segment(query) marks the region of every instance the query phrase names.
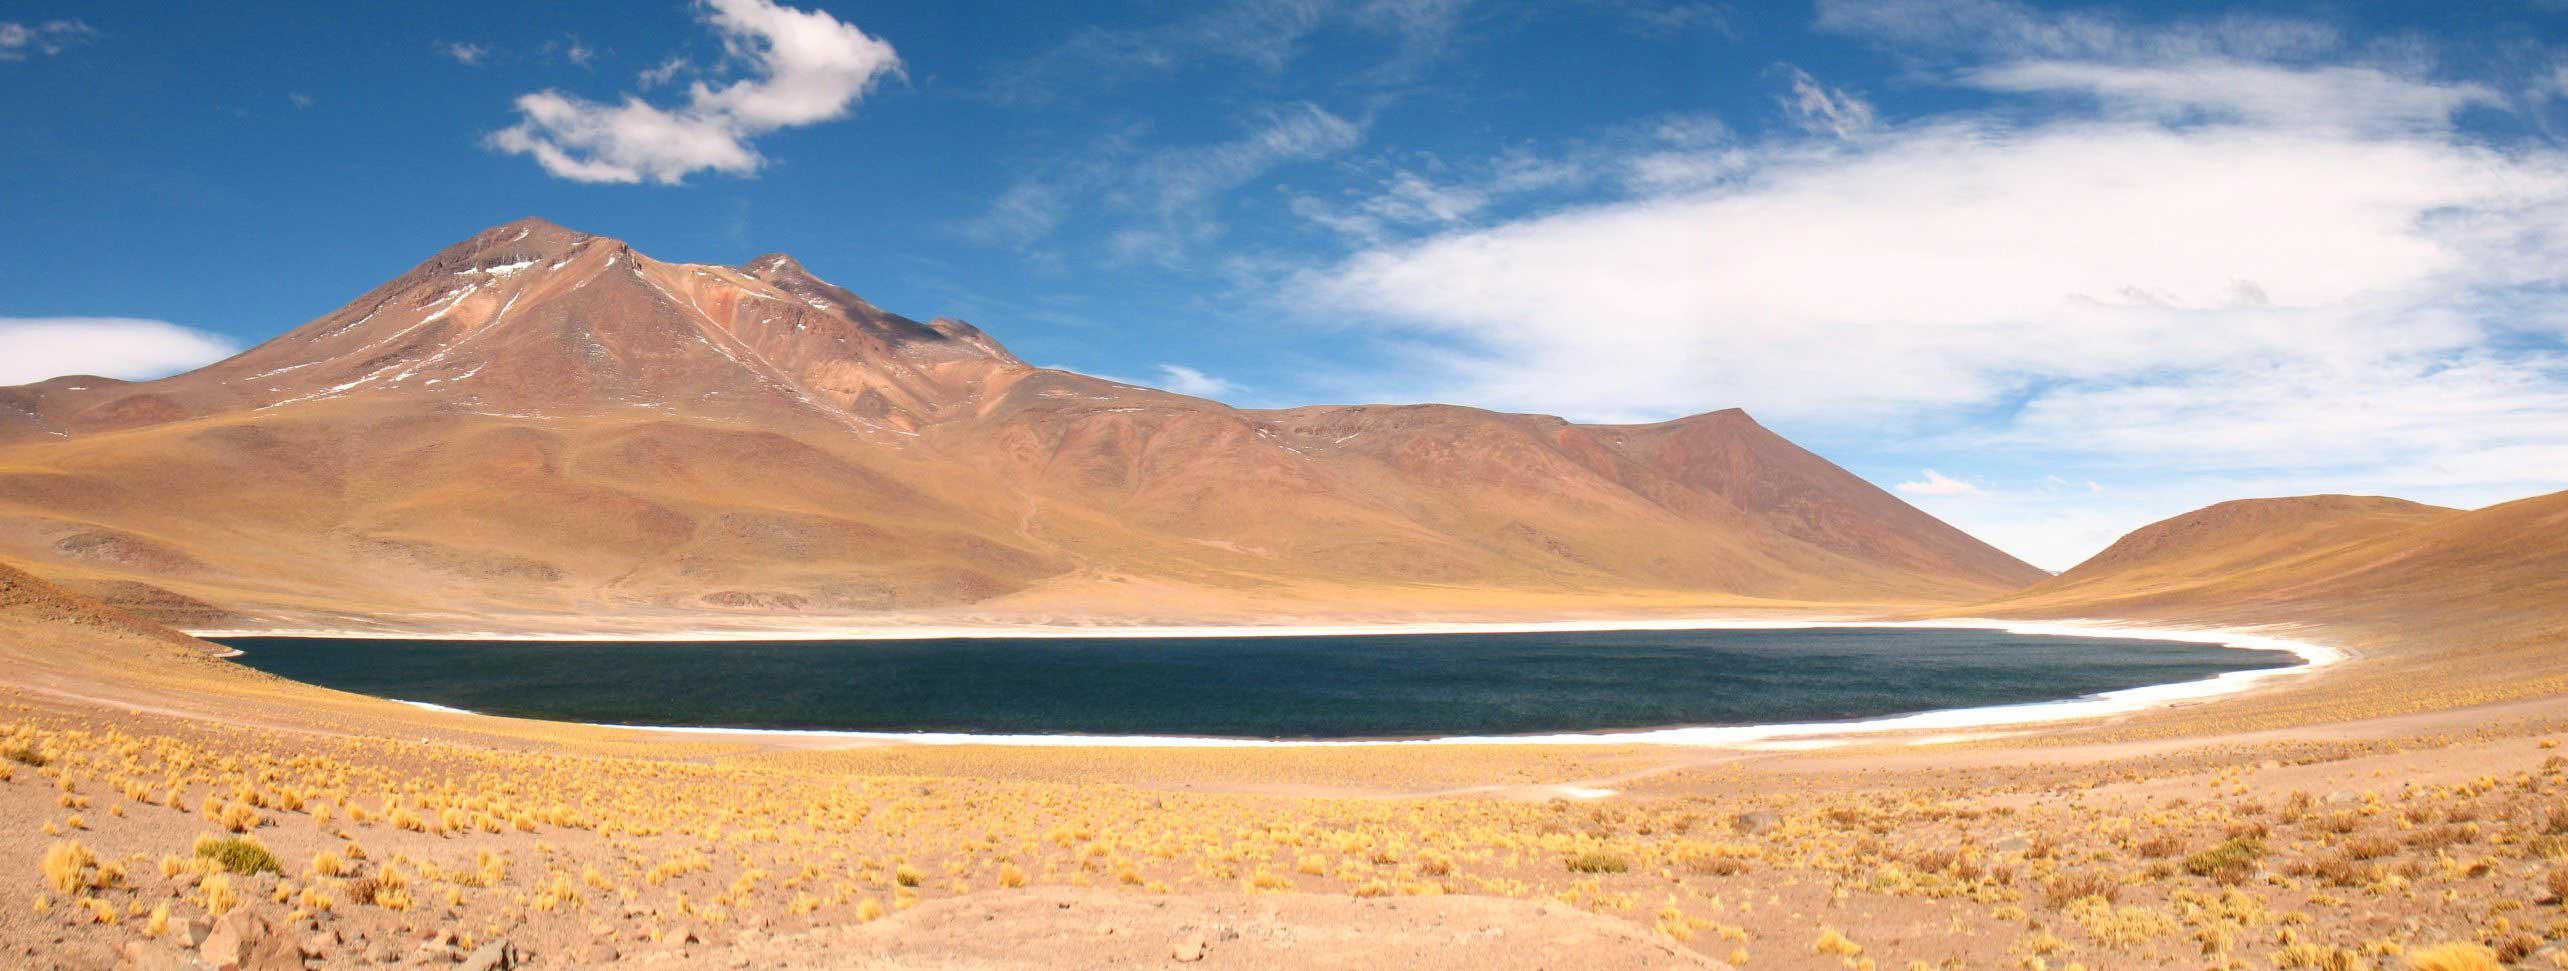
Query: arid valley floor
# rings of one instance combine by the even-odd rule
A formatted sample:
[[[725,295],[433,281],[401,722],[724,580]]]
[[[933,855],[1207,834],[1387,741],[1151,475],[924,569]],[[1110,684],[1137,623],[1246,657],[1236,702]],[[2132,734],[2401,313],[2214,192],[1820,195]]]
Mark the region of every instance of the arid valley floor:
[[[2240,624],[2258,610],[2299,637],[2344,646],[2352,660],[2247,694],[2094,722],[1939,739],[1881,738],[1811,751],[1526,746],[1133,750],[808,745],[680,737],[433,712],[286,683],[211,657],[207,646],[12,571],[7,577],[0,811],[10,818],[6,955],[24,967],[174,967],[236,952],[248,968],[438,965],[737,967],[1281,967],[2286,968],[2551,966],[2568,931],[2568,705],[2554,551],[2530,552],[2516,567],[2487,566],[2493,596],[2403,606],[2334,596],[2388,566],[2293,568],[2299,602],[2151,590],[2164,609]],[[2435,517],[2390,560],[2431,559],[2441,539],[2503,516],[2559,533],[2561,497]],[[2123,553],[2157,565],[2232,542],[2226,519],[2350,513],[2285,507],[2200,513],[2181,549]],[[2138,587],[2075,573],[2054,583],[2134,594]]]
[[[522,219],[466,239],[345,307],[229,360],[151,383],[68,377],[0,391],[0,794],[0,966],[36,968],[947,968],[1226,967],[1946,969],[2568,967],[2568,492],[2465,511],[2365,496],[2225,502],[2141,529],[2052,578],[1729,410],[1647,425],[1596,425],[1438,405],[1247,409],[1027,364],[969,323],[893,316],[775,254],[736,267],[658,262],[610,239]],[[2060,621],[2255,632],[2334,648],[2345,660],[2236,693],[2081,720],[1722,748],[1663,745],[1415,745],[1200,748],[946,746],[599,728],[437,711],[290,682],[238,665],[179,629],[583,633],[992,627],[1669,622],[1686,618]]]

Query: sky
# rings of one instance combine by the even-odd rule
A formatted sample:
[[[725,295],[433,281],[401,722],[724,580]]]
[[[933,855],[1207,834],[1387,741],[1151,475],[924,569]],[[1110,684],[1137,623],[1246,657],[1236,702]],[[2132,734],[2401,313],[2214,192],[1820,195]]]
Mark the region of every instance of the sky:
[[[898,313],[970,319],[1028,360],[1255,407],[1424,399],[1609,422],[1646,422],[1731,407],[2039,567],[2064,570],[2137,526],[2228,498],[2344,492],[2474,507],[2568,487],[2568,2],[2032,5],[2004,0],[1839,0],[1770,4],[1681,0],[1283,0],[1037,5],[948,0],[196,5],[0,0],[0,385],[77,372],[140,379],[194,367],[314,319],[478,229],[530,214],[625,240],[661,259],[735,264],[774,250]]]

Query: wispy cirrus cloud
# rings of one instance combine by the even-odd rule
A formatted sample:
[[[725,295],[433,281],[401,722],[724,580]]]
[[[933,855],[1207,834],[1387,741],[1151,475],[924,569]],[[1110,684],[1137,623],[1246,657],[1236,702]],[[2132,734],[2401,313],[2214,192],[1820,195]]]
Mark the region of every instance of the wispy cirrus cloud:
[[[1160,379],[1150,383],[1165,390],[1196,397],[1212,398],[1242,390],[1234,382],[1208,374],[1196,368],[1177,364],[1162,364],[1157,367]]]
[[[1225,194],[1281,166],[1331,157],[1362,142],[1362,125],[1308,102],[1273,107],[1254,114],[1248,126],[1234,138],[1190,145],[1144,145],[1130,132],[1109,137],[1083,157],[1057,164],[1010,184],[983,213],[963,225],[965,236],[990,245],[1027,246],[1050,237],[1072,219],[1093,218],[1103,223],[1110,257],[1124,262],[1173,260],[1222,233],[1217,204]]]
[[[24,384],[67,375],[92,375],[129,380],[156,378],[202,366],[237,353],[240,347],[228,338],[154,319],[110,317],[0,317],[0,346],[9,347],[9,354],[0,355],[0,386]]]
[[[1403,81],[1445,54],[1470,5],[1468,0],[1225,0],[1189,8],[1180,16],[1156,23],[1124,27],[1089,27],[1028,58],[1003,65],[985,85],[983,95],[1004,105],[1039,106],[1096,93],[1140,80],[1162,78],[1204,65],[1241,66],[1270,74],[1283,71],[1300,57],[1316,35],[1333,30],[1383,41],[1389,47],[1361,76],[1376,81]]]
[[[1974,483],[1946,475],[1932,468],[1921,469],[1921,479],[1898,483],[1896,487],[1901,492],[1916,495],[1941,496],[1985,496],[1987,491]]]
[[[35,56],[53,56],[72,46],[95,38],[98,32],[84,21],[73,17],[35,22],[0,21],[0,62],[23,61]]]
[[[766,162],[751,141],[771,131],[841,119],[884,78],[901,73],[901,60],[890,44],[826,13],[782,6],[768,0],[704,0],[704,22],[718,33],[733,60],[744,65],[749,76],[718,85],[701,80],[690,84],[686,103],[666,108],[629,93],[612,105],[549,89],[517,98],[518,123],[488,136],[487,145],[499,151],[530,156],[551,175],[580,182],[677,184],[699,170],[750,176]]]
[[[1876,110],[1868,101],[1843,89],[1829,86],[1801,68],[1786,65],[1781,68],[1788,85],[1788,91],[1778,99],[1786,115],[1805,132],[1843,139],[1857,138],[1869,133],[1877,124]]]

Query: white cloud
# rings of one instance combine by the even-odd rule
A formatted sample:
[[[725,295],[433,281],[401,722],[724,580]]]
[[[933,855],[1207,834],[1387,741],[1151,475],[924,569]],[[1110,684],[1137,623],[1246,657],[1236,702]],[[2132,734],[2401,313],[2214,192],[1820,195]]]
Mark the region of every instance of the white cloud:
[[[733,59],[747,63],[752,76],[716,86],[700,80],[690,85],[687,103],[665,109],[631,94],[611,106],[549,89],[517,98],[520,122],[488,137],[495,150],[532,156],[548,173],[575,181],[677,184],[694,171],[709,170],[738,175],[753,174],[765,161],[749,140],[778,129],[814,124],[844,117],[883,77],[901,72],[901,62],[892,46],[822,12],[783,7],[768,0],[704,0],[705,20],[722,38]]]
[[[1897,483],[1896,488],[1902,492],[1916,495],[1933,496],[1986,496],[1986,490],[1971,482],[1953,478],[1931,468],[1922,469],[1922,480]]]
[[[2206,60],[2165,67],[2050,61],[2016,62],[1967,72],[1963,77],[1969,84],[1998,91],[2076,94],[2093,98],[2116,113],[2174,121],[2209,120],[2249,122],[2269,126],[2315,126],[2353,128],[2446,128],[2457,111],[2470,106],[2502,106],[2503,99],[2485,85],[2423,81],[2372,68],[2340,66],[2302,69],[2233,61]]]
[[[462,42],[450,42],[441,44],[438,49],[440,53],[462,64],[469,66],[480,66],[489,54],[491,49],[484,45]]]
[[[1299,58],[1309,39],[1332,29],[1366,40],[1388,40],[1391,50],[1365,70],[1338,74],[1379,83],[1405,81],[1447,51],[1469,0],[1229,0],[1182,7],[1186,15],[1164,22],[1128,28],[1088,27],[1047,51],[998,71],[983,93],[999,103],[1033,106],[1138,80],[1170,76],[1209,62],[1239,63],[1267,73],[1283,72]]]
[[[1107,139],[1091,156],[1020,180],[1001,194],[984,213],[963,227],[964,234],[983,243],[1024,246],[1057,232],[1082,205],[1110,211],[1122,220],[1108,235],[1109,254],[1120,261],[1168,261],[1219,235],[1223,227],[1214,210],[1219,197],[1284,165],[1330,157],[1356,146],[1363,138],[1362,126],[1311,103],[1296,103],[1257,113],[1251,127],[1237,138],[1205,144],[1141,149],[1122,136]]]
[[[315,98],[307,93],[299,92],[289,92],[287,96],[290,103],[297,109],[309,109],[317,103]]]
[[[2175,61],[2214,58],[2235,58],[2264,61],[2303,59],[2335,52],[2343,43],[2339,31],[2324,22],[2239,12],[2145,27],[2108,11],[2055,13],[2010,0],[1818,0],[1819,28],[1876,39],[1899,53],[1914,57],[1968,56],[1986,60],[2051,58],[2102,61]]]
[[[78,21],[42,21],[38,23],[19,23],[15,21],[0,21],[0,62],[22,62],[33,54],[43,57],[53,57],[71,46],[98,36],[98,29]]]
[[[1791,90],[1779,99],[1788,117],[1806,132],[1843,139],[1861,137],[1876,126],[1876,111],[1869,102],[1842,89],[1826,86],[1802,69],[1786,65],[1783,69]]]
[[[2546,143],[2491,144],[2451,123],[2451,113],[2489,102],[2482,89],[2372,67],[2248,65],[2226,56],[2151,65],[2055,62],[1948,74],[1999,99],[1991,110],[1880,126],[1853,142],[1824,134],[1635,155],[1670,177],[1633,179],[1637,196],[1373,246],[1299,281],[1315,316],[1366,321],[1378,337],[1427,347],[1373,378],[1374,396],[1448,400],[1606,420],[1650,420],[1737,404],[1802,432],[1973,454],[1975,462],[2066,461],[2081,475],[2116,481],[2111,508],[2154,517],[2182,511],[2153,503],[2238,496],[2163,488],[2167,476],[2271,493],[2369,488],[2480,499],[2568,487],[2568,203],[2568,153]],[[2072,30],[2017,45],[2054,50],[2168,46],[2125,34],[2099,40]],[[2030,512],[1955,517],[1963,525],[2030,539],[2040,533]],[[2022,112],[2031,93],[2083,96]],[[2045,539],[2041,561],[2054,566],[2069,550]]]
[[[52,56],[72,45],[96,37],[97,31],[79,19],[57,19],[34,23],[0,21],[0,62],[25,60],[32,55]]]
[[[673,82],[680,74],[693,73],[696,69],[692,62],[682,57],[673,57],[655,66],[637,73],[637,84],[646,89],[657,87]]]
[[[1405,166],[1394,166],[1370,188],[1349,193],[1336,200],[1301,194],[1291,196],[1290,210],[1317,225],[1360,242],[1379,243],[1400,234],[1425,229],[1441,229],[1466,224],[1503,199],[1591,182],[1597,175],[1586,161],[1567,158],[1545,158],[1526,151],[1512,151],[1470,172],[1433,176]]]
[[[0,345],[10,350],[0,357],[0,386],[25,384],[65,375],[93,375],[129,380],[155,378],[203,366],[236,353],[240,348],[226,338],[158,320],[104,317],[0,317]]]
[[[1193,367],[1171,364],[1159,364],[1160,380],[1150,383],[1165,390],[1185,395],[1209,398],[1240,390],[1239,386],[1230,381],[1213,376]]]

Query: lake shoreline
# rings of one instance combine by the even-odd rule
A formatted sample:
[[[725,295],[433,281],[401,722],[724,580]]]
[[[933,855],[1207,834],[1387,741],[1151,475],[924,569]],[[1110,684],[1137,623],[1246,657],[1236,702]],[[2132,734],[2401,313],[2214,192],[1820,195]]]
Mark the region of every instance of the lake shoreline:
[[[730,737],[826,743],[1069,748],[1220,748],[1457,745],[1645,745],[1760,750],[1828,748],[1872,738],[1922,735],[1911,743],[1977,739],[1997,730],[2103,718],[2235,695],[2318,672],[2353,656],[2344,650],[2258,629],[2188,628],[2101,620],[2036,622],[1978,619],[1907,621],[1697,619],[1533,622],[1469,622],[1384,625],[1111,628],[1025,627],[871,628],[868,636],[831,637],[801,631],[790,637],[727,631],[709,642],[857,640],[914,641],[990,638],[1153,638],[1721,630],[1882,629],[1991,630],[2020,635],[2144,639],[2287,653],[2301,659],[2297,665],[2224,672],[2207,678],[2134,687],[2057,700],[1929,710],[1836,722],[1793,722],[1501,735],[1460,735],[1408,738],[1261,738],[1172,734],[995,733],[721,727],[553,720],[559,723],[697,737]],[[636,641],[622,636],[533,637],[373,635],[345,639],[546,642]],[[337,633],[222,631],[197,636],[336,638]],[[423,710],[472,714],[466,709],[388,697]]]

